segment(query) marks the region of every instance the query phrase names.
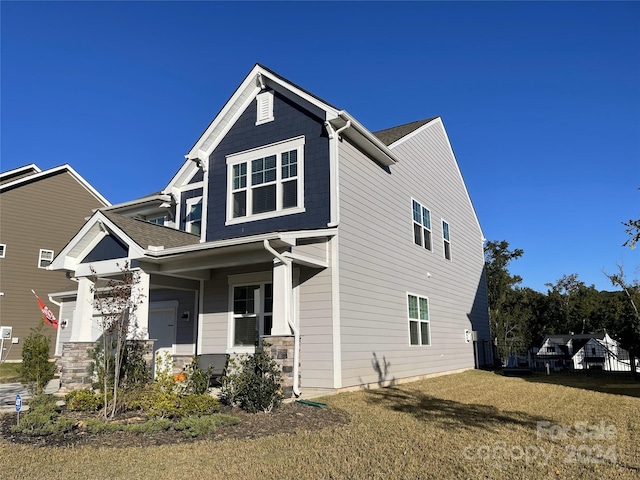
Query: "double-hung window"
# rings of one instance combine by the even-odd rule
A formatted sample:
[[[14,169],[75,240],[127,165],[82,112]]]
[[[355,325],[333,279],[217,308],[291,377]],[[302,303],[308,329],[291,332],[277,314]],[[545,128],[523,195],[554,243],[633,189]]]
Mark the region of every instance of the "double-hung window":
[[[231,224],[296,213],[304,211],[304,136],[256,149],[227,156],[228,175],[227,188],[227,224]]]
[[[451,260],[451,248],[450,233],[449,224],[443,220],[442,223],[442,232],[443,240],[444,256],[446,260]]]
[[[430,332],[429,307],[428,298],[419,296],[418,295],[408,294],[408,307],[409,329],[410,345],[430,345]]]
[[[415,200],[412,200],[413,233],[414,237],[414,242],[415,244],[423,247],[428,250],[432,250],[431,231],[431,220],[430,211]]]
[[[232,347],[253,347],[259,344],[259,336],[270,335],[272,326],[273,292],[272,283],[265,282],[246,285],[232,285],[232,310],[233,314],[232,335]]]
[[[38,268],[42,268],[43,269],[50,265],[52,263],[54,256],[54,251],[50,250],[49,250],[40,249],[39,253]]]
[[[186,204],[186,231],[193,234],[200,235],[201,233],[202,215],[202,197],[193,198],[187,199]]]
[[[4,258],[6,253],[6,245],[4,244],[0,244],[0,258]]]

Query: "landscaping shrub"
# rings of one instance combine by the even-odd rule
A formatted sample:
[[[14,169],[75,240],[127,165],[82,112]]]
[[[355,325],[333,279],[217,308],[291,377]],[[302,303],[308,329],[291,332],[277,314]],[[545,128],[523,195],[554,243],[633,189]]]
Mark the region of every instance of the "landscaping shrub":
[[[221,414],[217,414],[212,416],[190,416],[179,421],[174,424],[174,429],[183,432],[186,437],[197,437],[203,435],[214,433],[218,427],[226,425],[233,425],[239,423],[239,418]]]
[[[204,394],[208,391],[209,385],[209,381],[213,373],[213,365],[206,369],[200,368],[198,357],[194,356],[191,363],[184,368],[184,373],[185,377],[184,384],[184,393],[189,394]]]
[[[219,403],[217,399],[207,394],[188,394],[181,397],[177,416],[182,418],[192,416],[201,416],[210,415],[217,412],[219,409]]]
[[[226,374],[221,380],[221,387],[220,398],[223,403],[238,406],[249,413],[268,412],[280,406],[284,397],[281,390],[281,375],[279,367],[275,361],[268,353],[269,344],[265,343],[261,346],[257,347],[255,353],[251,355],[243,355],[231,360]]]
[[[31,333],[24,339],[22,351],[22,364],[20,370],[22,381],[33,396],[40,395],[49,381],[54,378],[54,373],[55,365],[49,361],[50,339],[43,333],[44,325],[42,321],[39,326],[31,330]]]
[[[60,407],[57,406],[55,397],[48,395],[42,394],[33,398],[28,402],[29,408],[20,418],[19,424],[12,427],[12,432],[33,435],[61,434],[69,431],[73,428],[75,421],[71,419],[67,419],[60,417]]]
[[[101,396],[97,395],[91,390],[74,390],[65,395],[64,399],[66,404],[67,409],[74,411],[84,411],[86,412],[99,410],[103,406],[103,402]]]

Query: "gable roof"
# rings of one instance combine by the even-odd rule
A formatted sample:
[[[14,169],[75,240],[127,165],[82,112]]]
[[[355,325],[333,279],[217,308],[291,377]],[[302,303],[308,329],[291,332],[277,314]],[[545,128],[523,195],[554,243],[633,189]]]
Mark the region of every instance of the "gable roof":
[[[194,173],[201,163],[207,162],[210,155],[236,121],[261,91],[268,88],[292,100],[312,112],[323,120],[326,127],[334,130],[343,129],[341,135],[348,138],[362,149],[373,159],[383,165],[388,166],[398,162],[398,157],[381,141],[344,110],[339,109],[267,68],[257,63],[237,88],[185,156],[186,160],[162,193],[171,193],[172,189],[185,183]]]
[[[172,228],[125,216],[109,211],[102,211],[105,217],[124,232],[130,239],[143,249],[147,249],[150,246],[162,246],[166,248],[180,247],[199,244],[200,242],[200,236]]]
[[[405,136],[409,134],[438,117],[432,117],[422,120],[420,120],[382,130],[373,132],[373,135],[379,139],[383,143],[388,146]]]
[[[41,169],[34,164],[29,164],[17,168],[0,173],[0,184],[9,182],[14,180],[19,177],[23,177],[37,173],[41,172]]]
[[[41,180],[64,172],[68,173],[83,187],[105,206],[109,206],[112,204],[104,197],[69,165],[66,164],[43,171],[38,168],[35,164],[31,164],[24,167],[3,173],[2,176],[8,179],[11,174],[15,177],[22,173],[34,172],[32,174],[20,177],[15,180],[0,184],[0,193],[6,191],[16,188],[23,185]]]

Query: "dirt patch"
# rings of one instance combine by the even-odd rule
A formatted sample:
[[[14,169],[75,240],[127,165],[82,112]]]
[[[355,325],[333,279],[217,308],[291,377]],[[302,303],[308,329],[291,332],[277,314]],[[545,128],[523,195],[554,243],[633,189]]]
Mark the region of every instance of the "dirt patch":
[[[89,433],[82,426],[82,421],[87,418],[67,411],[63,414],[77,420],[77,427],[68,433],[37,436],[11,432],[11,427],[16,424],[16,413],[0,414],[0,434],[2,438],[11,443],[44,447],[51,446],[77,446],[110,447],[151,446],[194,442],[206,439],[217,441],[228,439],[251,439],[280,434],[291,434],[297,431],[312,431],[349,423],[349,417],[346,412],[331,408],[317,408],[296,403],[289,403],[270,413],[249,414],[238,409],[230,409],[222,412],[239,418],[240,422],[235,425],[220,427],[214,434],[193,438],[186,437],[183,432],[170,430],[152,434],[138,434],[119,432],[96,434]],[[127,422],[142,422],[143,418],[131,415],[121,417],[116,421]]]

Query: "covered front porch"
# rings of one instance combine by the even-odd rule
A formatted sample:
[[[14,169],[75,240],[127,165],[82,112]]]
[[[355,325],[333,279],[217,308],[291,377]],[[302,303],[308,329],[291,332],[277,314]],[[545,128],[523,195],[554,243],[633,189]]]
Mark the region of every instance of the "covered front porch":
[[[138,303],[130,338],[147,343],[150,366],[157,352],[170,354],[174,370],[179,371],[196,355],[209,354],[233,355],[253,352],[256,345],[265,342],[271,343],[273,356],[281,364],[286,389],[298,395],[300,383],[300,340],[299,291],[301,283],[329,267],[328,243],[334,232],[329,231],[258,235],[239,239],[166,247],[149,245],[143,250],[115,224],[111,226],[107,218],[103,227],[126,252],[127,256],[108,258],[96,256],[91,249],[81,251],[70,248],[65,257],[56,259],[77,281],[78,287],[74,298],[68,295],[60,300],[66,325],[59,335],[57,349],[61,356],[61,381],[63,389],[86,388],[91,384],[88,350],[101,336],[100,312],[96,311],[94,297],[100,281],[117,280],[123,265],[127,263],[138,279],[132,293]]]

